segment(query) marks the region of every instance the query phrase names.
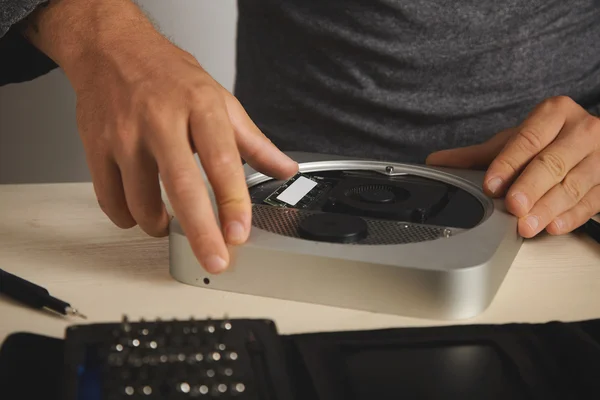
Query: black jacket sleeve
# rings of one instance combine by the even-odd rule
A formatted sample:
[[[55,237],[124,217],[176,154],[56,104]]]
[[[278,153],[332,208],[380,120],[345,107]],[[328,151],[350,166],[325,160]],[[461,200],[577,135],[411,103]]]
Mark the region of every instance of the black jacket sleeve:
[[[53,61],[28,42],[19,30],[19,24],[32,12],[41,4],[45,3],[47,0],[0,0],[0,86],[12,83],[17,83],[32,80],[58,67]]]

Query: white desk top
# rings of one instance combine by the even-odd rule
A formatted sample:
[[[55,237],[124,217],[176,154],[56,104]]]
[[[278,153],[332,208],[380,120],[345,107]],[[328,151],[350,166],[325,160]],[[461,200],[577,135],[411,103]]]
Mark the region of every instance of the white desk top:
[[[134,319],[207,317],[264,317],[274,320],[282,333],[438,325],[446,324],[566,321],[600,318],[600,246],[589,238],[572,235],[557,237],[546,236],[525,242],[491,307],[477,318],[461,322],[423,320],[235,294],[184,285],[173,280],[168,273],[168,240],[149,238],[137,228],[125,231],[115,228],[98,207],[91,184],[28,185],[0,185],[0,268],[46,287],[54,296],[69,302],[88,316],[88,322],[119,321],[124,313]],[[77,319],[67,319],[41,311],[32,310],[0,297],[0,343],[10,332],[25,331],[58,337],[62,337],[68,324],[84,322]]]

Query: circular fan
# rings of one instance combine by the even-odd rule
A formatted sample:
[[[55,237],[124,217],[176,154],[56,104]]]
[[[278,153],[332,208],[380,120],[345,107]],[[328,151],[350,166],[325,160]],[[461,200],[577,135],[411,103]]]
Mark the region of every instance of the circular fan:
[[[407,200],[410,196],[410,192],[403,188],[397,186],[381,184],[366,184],[351,188],[345,192],[345,196],[353,200],[364,203],[379,204],[393,204]]]

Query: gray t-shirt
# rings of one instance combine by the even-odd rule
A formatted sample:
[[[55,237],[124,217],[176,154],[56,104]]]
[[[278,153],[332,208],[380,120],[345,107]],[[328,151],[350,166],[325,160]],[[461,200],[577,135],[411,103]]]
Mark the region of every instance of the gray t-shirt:
[[[600,0],[445,0],[238,0],[239,12],[236,94],[259,127],[282,149],[311,151],[420,162],[432,151],[482,142],[500,130],[519,124],[539,101],[554,95],[569,95],[593,113],[598,113],[600,102]]]
[[[501,130],[519,123],[536,104],[545,98],[557,95],[569,95],[594,114],[600,112],[600,0],[238,0],[239,10],[236,94],[259,127],[283,150],[300,150],[420,162],[432,151],[481,142]],[[44,62],[15,35],[6,35],[0,42],[0,72],[6,71],[0,81],[21,81],[46,72],[53,66]],[[0,38],[12,26],[45,0],[0,0]]]

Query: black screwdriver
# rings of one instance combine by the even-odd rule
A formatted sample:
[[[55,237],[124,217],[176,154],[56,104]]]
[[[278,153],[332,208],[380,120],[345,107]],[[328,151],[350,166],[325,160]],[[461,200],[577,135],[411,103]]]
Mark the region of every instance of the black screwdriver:
[[[58,313],[64,315],[76,316],[84,319],[88,318],[68,303],[51,296],[48,290],[24,279],[0,269],[0,293],[16,301],[37,309],[47,309]]]

